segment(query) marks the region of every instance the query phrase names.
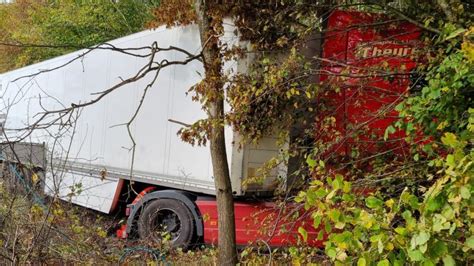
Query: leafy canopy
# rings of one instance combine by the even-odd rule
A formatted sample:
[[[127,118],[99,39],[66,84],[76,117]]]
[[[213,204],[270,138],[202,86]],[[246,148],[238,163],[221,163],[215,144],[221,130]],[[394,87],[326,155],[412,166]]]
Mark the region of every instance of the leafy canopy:
[[[9,4],[0,5],[0,43],[0,72],[2,72],[27,65],[83,48],[88,47],[120,37],[143,30],[150,19],[152,10],[160,2],[156,0],[138,1],[131,0],[111,1],[107,0],[85,1],[66,0],[62,1],[44,0],[40,1],[30,0],[19,0]]]

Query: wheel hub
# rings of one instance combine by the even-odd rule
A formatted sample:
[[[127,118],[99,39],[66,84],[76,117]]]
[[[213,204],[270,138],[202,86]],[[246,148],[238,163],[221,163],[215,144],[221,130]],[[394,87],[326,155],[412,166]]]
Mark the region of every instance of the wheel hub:
[[[158,211],[155,221],[155,225],[156,231],[163,233],[164,232],[169,233],[171,237],[171,241],[173,241],[179,237],[180,230],[181,228],[181,224],[178,216],[174,211],[167,209],[162,209]]]

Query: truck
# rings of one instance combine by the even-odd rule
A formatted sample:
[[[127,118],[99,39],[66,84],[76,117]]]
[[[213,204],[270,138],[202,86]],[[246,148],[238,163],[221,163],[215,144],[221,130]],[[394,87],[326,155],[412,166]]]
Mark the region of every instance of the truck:
[[[183,65],[175,65],[162,69],[154,84],[152,75],[124,85],[92,104],[61,117],[56,112],[49,113],[38,125],[34,122],[46,112],[93,101],[101,93],[135,75],[148,63],[149,45],[155,42],[164,50],[156,55],[155,61],[187,60],[190,54],[197,54],[201,50],[198,28],[194,25],[169,28],[163,27],[130,35],[90,49],[85,49],[9,72],[0,75],[0,115],[3,134],[1,142],[44,147],[43,160],[36,160],[35,167],[44,170],[44,193],[106,214],[125,210],[126,221],[117,232],[118,237],[125,238],[136,235],[160,241],[159,231],[169,232],[173,246],[186,248],[198,243],[217,244],[217,209],[209,148],[202,146],[193,146],[183,142],[177,134],[181,127],[207,117],[199,103],[194,102],[188,92],[189,88],[199,82],[204,74],[202,62],[195,60]],[[272,246],[281,246],[298,243],[301,239],[297,229],[303,227],[307,233],[307,245],[322,247],[324,239],[318,238],[319,229],[313,228],[311,215],[306,214],[294,222],[287,219],[292,213],[282,213],[268,197],[286,178],[288,168],[280,166],[272,169],[262,182],[246,183],[267,161],[281,152],[275,137],[267,136],[257,144],[242,144],[238,133],[226,127],[226,145],[235,204],[236,240],[239,246],[262,240]],[[381,62],[370,58],[378,56],[391,60],[390,64],[396,67],[402,62],[413,65],[412,59],[406,59],[411,42],[418,39],[418,34],[406,36],[406,28],[417,29],[404,21],[398,29],[389,28],[395,39],[366,49],[361,43],[379,39],[384,34],[383,27],[364,33],[368,26],[362,29],[356,26],[361,23],[369,23],[380,17],[349,11],[335,11],[329,16],[325,40],[322,46],[322,57],[330,61],[321,68],[336,74],[342,72],[340,64],[373,65]],[[345,128],[349,120],[356,123],[367,114],[351,110],[350,106],[336,109],[337,128]],[[229,23],[225,23],[225,32],[221,40],[231,45],[247,45],[239,40],[238,31]],[[330,93],[320,97],[329,102],[334,101],[334,106],[344,105],[351,86],[343,86],[342,94]],[[236,73],[247,70],[252,60],[243,60],[225,62],[225,71]],[[384,103],[367,103],[367,110],[374,112],[397,100],[389,97]],[[396,85],[374,80],[391,92],[406,88],[406,82]],[[376,122],[381,133],[394,118],[379,118]],[[144,98],[143,93],[148,84],[153,84]],[[327,75],[320,78],[323,83],[332,79]],[[166,48],[179,47],[189,53]],[[342,83],[348,85],[357,82],[353,79]],[[372,93],[370,99],[383,97]],[[13,160],[4,154],[3,161]],[[362,55],[358,59],[352,58],[353,54]],[[138,116],[130,122],[139,108]],[[117,52],[117,48],[123,48],[122,52]]]

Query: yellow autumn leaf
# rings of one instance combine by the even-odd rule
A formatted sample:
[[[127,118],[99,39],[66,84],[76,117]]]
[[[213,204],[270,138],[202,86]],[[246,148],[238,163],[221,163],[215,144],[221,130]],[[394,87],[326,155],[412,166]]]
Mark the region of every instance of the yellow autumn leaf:
[[[387,207],[392,208],[395,202],[393,199],[390,199],[386,201],[385,204]]]
[[[33,173],[31,177],[33,184],[37,184],[39,180],[39,178],[37,174],[35,173]]]
[[[441,122],[437,127],[437,130],[443,130],[448,124],[448,122],[446,121]]]
[[[469,62],[474,62],[474,27],[471,27],[464,35],[462,46],[462,49],[465,54],[466,57]]]

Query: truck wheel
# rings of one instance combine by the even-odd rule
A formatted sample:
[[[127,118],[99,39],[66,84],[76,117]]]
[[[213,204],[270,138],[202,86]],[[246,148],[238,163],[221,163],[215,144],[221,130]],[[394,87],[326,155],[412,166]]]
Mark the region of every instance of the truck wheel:
[[[140,215],[138,222],[138,232],[141,239],[150,239],[157,242],[161,242],[164,233],[170,234],[170,242],[172,247],[178,247],[186,249],[192,244],[193,237],[195,233],[195,227],[192,214],[185,204],[175,199],[158,199],[148,203],[143,211]]]

